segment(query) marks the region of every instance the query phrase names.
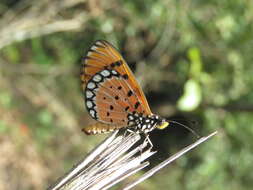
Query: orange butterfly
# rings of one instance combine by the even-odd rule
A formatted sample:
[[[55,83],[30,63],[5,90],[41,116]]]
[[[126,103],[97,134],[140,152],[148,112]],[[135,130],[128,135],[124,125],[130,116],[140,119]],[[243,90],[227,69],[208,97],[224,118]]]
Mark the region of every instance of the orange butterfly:
[[[103,40],[97,40],[89,50],[86,57],[83,59],[81,71],[82,88],[85,98],[85,104],[88,111],[92,118],[98,121],[98,122],[83,129],[86,134],[94,134],[103,133],[126,127],[138,133],[144,133],[146,134],[156,128],[162,129],[168,126],[169,124],[166,120],[152,113],[150,109],[145,96],[143,92],[126,62],[118,51],[109,43]]]

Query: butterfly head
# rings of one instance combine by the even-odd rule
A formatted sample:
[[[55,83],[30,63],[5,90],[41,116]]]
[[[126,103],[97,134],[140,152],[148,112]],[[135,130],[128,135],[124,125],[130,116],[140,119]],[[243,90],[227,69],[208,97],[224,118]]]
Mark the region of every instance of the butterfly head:
[[[138,133],[148,133],[155,129],[155,128],[162,129],[167,128],[165,127],[169,126],[169,122],[168,122],[164,119],[157,115],[151,114],[153,115],[146,116],[142,116],[135,113],[134,115],[130,114],[129,116],[130,122],[129,121],[130,126],[136,127],[137,134]]]
[[[156,123],[156,128],[161,130],[164,129],[169,126],[169,122],[167,121],[163,118],[160,118],[158,115],[157,125]]]

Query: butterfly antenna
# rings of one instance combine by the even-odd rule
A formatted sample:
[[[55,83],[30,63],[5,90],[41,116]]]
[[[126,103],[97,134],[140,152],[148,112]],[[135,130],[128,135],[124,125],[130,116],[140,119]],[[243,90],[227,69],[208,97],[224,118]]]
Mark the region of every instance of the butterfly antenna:
[[[167,121],[170,123],[174,123],[179,125],[187,129],[188,130],[198,138],[200,138],[200,135],[199,135],[192,129],[186,125],[183,124],[176,121],[170,120]]]

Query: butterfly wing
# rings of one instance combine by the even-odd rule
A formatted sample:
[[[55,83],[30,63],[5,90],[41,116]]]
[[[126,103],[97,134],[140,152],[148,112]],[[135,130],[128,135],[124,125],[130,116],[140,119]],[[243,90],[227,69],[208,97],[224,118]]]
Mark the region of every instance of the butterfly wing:
[[[104,69],[111,69],[115,70],[123,76],[123,77],[128,78],[128,82],[127,83],[129,84],[140,101],[140,102],[145,108],[145,114],[151,114],[151,111],[148,104],[145,96],[141,88],[135,78],[132,72],[128,66],[126,62],[121,55],[109,42],[103,40],[99,40],[94,43],[94,44],[89,50],[86,57],[84,59],[82,64],[81,75],[82,87],[84,91],[86,86],[86,85],[89,80],[98,72]]]
[[[116,49],[106,41],[97,41],[90,49],[83,62],[81,74],[82,86],[83,90],[85,93],[85,99],[86,107],[90,115],[95,119],[103,123],[103,125],[93,125],[93,127],[88,127],[84,130],[89,134],[93,134],[130,125],[129,114],[140,113],[138,114],[150,115],[151,112],[144,94],[131,71],[122,57]],[[111,129],[106,125],[112,125]]]

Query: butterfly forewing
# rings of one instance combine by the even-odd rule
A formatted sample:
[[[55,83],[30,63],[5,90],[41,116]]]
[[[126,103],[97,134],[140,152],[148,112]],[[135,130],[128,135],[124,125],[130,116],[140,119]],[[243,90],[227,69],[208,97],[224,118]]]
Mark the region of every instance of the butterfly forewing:
[[[118,126],[118,128],[128,125],[128,114],[137,112],[138,113],[150,116],[151,112],[144,94],[141,89],[128,66],[120,54],[112,45],[105,41],[97,41],[89,50],[86,57],[84,58],[81,73],[82,87],[85,94],[86,106],[91,116],[95,119],[107,125]],[[102,131],[103,125],[100,125],[101,130],[93,129],[97,131]]]
[[[110,50],[109,51],[110,46],[109,43],[101,40],[97,41],[96,41],[92,47],[89,50],[86,57],[84,58],[81,73],[81,79],[84,84],[83,85],[83,89],[84,91],[85,87],[86,84],[93,75],[107,67],[109,68],[113,62],[114,63],[117,62],[117,61],[122,59],[122,58],[118,52],[118,54],[119,56],[112,54]]]

